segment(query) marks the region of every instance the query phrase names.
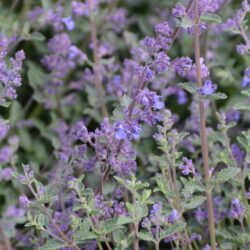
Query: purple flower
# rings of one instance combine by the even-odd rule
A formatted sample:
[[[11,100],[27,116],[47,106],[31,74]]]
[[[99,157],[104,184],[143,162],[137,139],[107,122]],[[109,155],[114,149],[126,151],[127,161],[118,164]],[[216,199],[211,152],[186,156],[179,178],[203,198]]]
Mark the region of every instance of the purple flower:
[[[149,218],[145,217],[142,221],[141,226],[144,228],[150,228],[151,226],[151,220],[150,222]]]
[[[185,8],[182,4],[179,3],[178,2],[172,10],[172,13],[174,17],[178,18],[182,18],[186,13]]]
[[[204,87],[198,88],[197,89],[198,93],[202,95],[203,96],[208,96],[213,94],[217,88],[217,85],[213,84],[211,80],[206,80],[203,86]]]
[[[153,67],[154,67],[156,72],[158,73],[162,73],[163,72],[167,69],[170,64],[170,58],[166,55],[167,54],[163,52],[159,52],[155,54],[155,58],[153,63]]]
[[[242,87],[247,88],[245,87],[250,87],[250,67],[249,67],[245,69],[244,76],[242,82]]]
[[[72,10],[72,14],[76,16],[83,16],[83,15],[87,16],[89,15],[89,11],[87,5],[85,3],[74,1],[73,0],[71,4]]]
[[[84,142],[87,142],[89,137],[89,134],[87,129],[85,125],[82,121],[78,121],[80,122],[77,122],[74,129],[75,129],[76,137],[78,139]]]
[[[198,241],[202,240],[202,239],[201,235],[200,235],[196,233],[192,233],[189,240],[190,240],[190,242],[198,240]]]
[[[156,203],[152,206],[150,213],[152,215],[159,215],[161,213],[162,207],[162,203],[160,202]]]
[[[19,202],[21,207],[23,208],[27,208],[29,206],[30,202],[28,198],[26,197],[28,196],[23,195],[19,197]]]
[[[244,161],[245,153],[241,150],[237,144],[232,144],[231,147],[231,151],[233,156],[237,163],[238,164],[241,166],[242,165]]]
[[[182,76],[183,77],[191,70],[192,66],[192,59],[191,59],[188,57],[183,57],[179,58],[176,58],[172,63],[173,66],[178,75]]]
[[[13,173],[13,169],[9,167],[8,167],[6,168],[5,168],[1,170],[0,171],[0,181],[3,180],[7,181],[11,179]]]
[[[178,220],[180,217],[177,210],[175,209],[173,209],[169,217],[169,221],[171,224],[175,224],[173,223]]]
[[[3,139],[7,134],[10,127],[9,124],[5,123],[7,122],[2,119],[0,119],[0,140],[4,140]]]
[[[231,208],[231,216],[234,218],[241,219],[242,215],[243,217],[244,211],[245,211],[243,206],[241,204],[238,198],[234,198],[232,201]]]
[[[115,135],[116,139],[121,140],[126,139],[127,135],[123,126],[123,124],[120,124],[116,129]]]
[[[143,69],[143,73],[142,71],[144,81],[146,82],[151,81],[154,79],[155,75],[154,71],[149,68],[150,67],[145,67],[145,69]]]
[[[237,45],[236,50],[239,55],[243,55],[248,53],[250,49],[247,45],[242,44],[238,44],[240,45]]]
[[[159,35],[163,35],[169,37],[172,35],[173,31],[171,27],[170,27],[168,22],[165,21],[165,22],[160,23],[155,26],[155,32]]]
[[[188,158],[184,157],[183,156],[182,162],[183,160],[184,164],[180,164],[179,167],[180,168],[183,175],[193,174],[195,173],[195,169],[193,163],[191,159],[189,160]]]
[[[156,40],[153,38],[148,36],[144,38],[141,42],[142,45],[146,47],[149,52],[152,52],[154,49],[156,44]]]
[[[63,22],[69,31],[73,30],[75,26],[75,24],[71,16],[68,17],[64,18],[62,18],[62,20]]]

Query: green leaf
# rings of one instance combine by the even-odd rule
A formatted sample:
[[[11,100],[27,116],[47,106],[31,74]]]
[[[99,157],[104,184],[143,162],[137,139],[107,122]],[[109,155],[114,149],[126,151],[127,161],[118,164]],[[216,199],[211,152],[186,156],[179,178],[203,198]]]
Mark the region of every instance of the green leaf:
[[[163,239],[168,237],[172,235],[177,232],[179,232],[185,229],[186,225],[186,223],[180,222],[181,223],[176,223],[170,226],[166,229],[161,231],[160,234],[160,239]]]
[[[32,33],[24,34],[22,37],[23,40],[28,41],[43,41],[45,40],[45,36],[41,33],[39,32],[36,32]]]
[[[121,228],[121,225],[116,222],[119,221],[115,218],[111,219],[110,219],[103,222],[101,226],[103,231],[104,235],[108,234]]]
[[[199,183],[198,182],[195,178],[190,178],[188,179],[181,177],[181,181],[182,181],[184,188],[183,186],[182,192],[185,197],[191,196],[194,192],[199,191],[201,192],[204,191],[204,187]]]
[[[222,19],[221,21],[221,17],[214,13],[205,13],[201,15],[200,20],[203,22],[217,23],[221,23]]]
[[[7,101],[4,99],[3,98],[0,102],[0,106],[7,108],[11,105],[11,102]]]
[[[237,139],[237,141],[242,145],[240,146],[244,147],[245,150],[248,151],[248,147],[246,138],[242,136],[238,136]]]
[[[248,110],[246,111],[250,110],[250,105],[248,105],[244,103],[238,103],[240,104],[236,104],[233,108],[237,110]]]
[[[111,116],[112,121],[114,121],[123,120],[124,118],[124,113],[122,109],[123,108],[118,105],[114,110],[112,114],[112,118]]]
[[[227,97],[227,95],[223,93],[219,92],[215,93],[211,95],[207,96],[207,98],[211,100],[215,100],[226,99]]]
[[[50,0],[41,0],[42,6],[45,11],[49,11],[47,10],[51,9],[52,5],[52,1]]]
[[[28,78],[29,84],[33,89],[37,90],[39,86],[43,86],[45,81],[49,78],[48,77],[38,65],[32,63],[28,63]]]
[[[218,174],[212,177],[212,183],[217,184],[226,182],[231,179],[240,171],[239,168],[233,167],[228,167],[223,169],[218,173]]]
[[[148,209],[146,204],[137,203],[135,206],[135,219],[138,221],[140,221],[142,218],[147,216],[148,214]]]
[[[206,199],[206,197],[201,195],[196,195],[192,197],[189,202],[184,205],[184,208],[190,210],[188,209],[193,209],[201,205]]]
[[[241,93],[249,97],[250,97],[250,89],[246,89],[248,90],[241,91]]]
[[[150,190],[143,190],[142,194],[142,198],[141,196],[143,202],[147,201],[150,196],[152,191]]]
[[[19,102],[16,101],[15,100],[11,106],[10,111],[10,115],[9,120],[11,125],[13,126],[17,124],[22,118],[22,107]]]
[[[186,82],[182,83],[176,84],[181,87],[187,91],[192,94],[194,94],[198,91],[196,91],[197,87],[198,87],[196,83],[192,82]]]
[[[145,230],[141,230],[143,231],[138,232],[138,238],[145,241],[150,241],[154,242],[155,240],[152,234]]]
[[[54,250],[59,249],[65,246],[65,244],[54,239],[48,239],[44,245],[39,248],[39,250]]]
[[[73,238],[73,239],[76,244],[80,244],[84,243],[89,240],[96,239],[98,238],[98,235],[93,232],[87,232],[83,229],[84,230],[78,230],[74,231]]]
[[[131,217],[124,216],[120,216],[119,218],[118,216],[117,224],[121,225],[128,224],[134,221],[135,220]]]
[[[188,16],[184,16],[181,20],[180,27],[185,28],[183,29],[189,28],[193,26],[193,23],[192,18],[191,20]]]
[[[121,100],[121,104],[123,108],[124,106],[126,108],[132,103],[133,99],[130,97],[126,95],[124,95]]]

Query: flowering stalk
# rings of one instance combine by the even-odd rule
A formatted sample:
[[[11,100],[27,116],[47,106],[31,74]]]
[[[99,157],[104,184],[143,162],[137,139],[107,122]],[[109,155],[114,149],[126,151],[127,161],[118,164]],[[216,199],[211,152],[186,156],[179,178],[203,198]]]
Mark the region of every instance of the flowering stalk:
[[[206,126],[205,107],[204,102],[201,98],[199,101],[200,119],[200,131],[202,151],[202,155],[204,163],[204,171],[206,187],[207,202],[209,218],[209,226],[210,238],[212,250],[215,250],[216,248],[215,227],[214,224],[214,216],[212,196],[212,192],[210,184],[209,164],[208,147],[206,131]],[[195,0],[194,2],[195,20],[194,29],[195,27],[195,58],[196,66],[197,82],[199,86],[199,87],[203,87],[201,75],[200,54],[200,49],[199,26],[199,0]]]
[[[145,73],[145,69],[141,76],[141,79],[139,79],[138,87],[132,99],[133,99],[128,108],[129,119],[130,118],[132,117],[133,111],[135,107],[136,101],[136,97],[139,93],[139,92],[144,90],[149,82],[145,81],[143,82],[144,75]],[[108,178],[109,177],[110,169],[111,168],[107,168],[107,169],[103,174],[100,180],[99,187],[98,186],[98,191],[99,193],[101,189],[102,190],[103,185]],[[181,28],[180,27],[176,27],[172,35],[170,44],[168,50],[165,52],[168,52],[172,46],[178,35]],[[192,5],[193,1],[194,0],[190,0],[185,10],[186,13],[188,13]],[[118,146],[118,153],[119,153],[122,147],[122,145],[124,142],[125,141],[121,140],[119,145]]]

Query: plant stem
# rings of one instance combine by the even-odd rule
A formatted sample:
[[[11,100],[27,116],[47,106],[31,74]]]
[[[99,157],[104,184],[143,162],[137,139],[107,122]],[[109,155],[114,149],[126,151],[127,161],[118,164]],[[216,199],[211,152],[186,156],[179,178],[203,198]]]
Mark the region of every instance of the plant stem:
[[[133,227],[134,231],[134,234],[133,247],[134,245],[133,249],[135,250],[139,250],[139,241],[138,236],[139,226],[137,221],[136,220],[133,224],[134,228]],[[135,208],[136,205],[136,196],[134,191],[132,194],[133,204]]]
[[[90,14],[89,15],[91,30],[91,37],[93,46],[94,62],[95,83],[95,84],[98,96],[100,98],[101,110],[103,116],[107,117],[109,116],[108,112],[104,99],[104,92],[102,87],[101,76],[100,59],[98,49],[98,45],[97,32],[95,19],[93,13],[93,0],[89,0],[87,1]]]
[[[212,192],[210,184],[209,164],[208,145],[206,131],[206,126],[205,107],[204,102],[201,98],[199,101],[200,119],[200,131],[202,151],[202,155],[204,163],[204,171],[206,187],[207,202],[209,218],[209,224],[210,242],[212,249],[213,250],[217,249],[216,248],[215,228],[214,221],[214,214],[213,207]],[[199,0],[195,0],[194,2],[195,20],[195,26],[194,24],[195,31],[195,56],[196,66],[197,82],[200,88],[201,86],[202,88],[201,64],[200,66],[200,48],[199,25]]]
[[[12,250],[12,247],[9,239],[4,232],[1,226],[0,227],[0,234],[2,242],[4,246],[4,249],[8,250]],[[0,250],[1,248],[1,243],[0,245]]]
[[[133,243],[134,247],[133,249],[135,250],[139,250],[139,241],[137,236],[138,232],[138,224],[136,221],[134,224],[134,239]]]
[[[108,249],[108,250],[112,250],[112,249],[107,239],[104,239],[104,241]]]
[[[104,250],[103,249],[102,245],[99,240],[97,240],[98,249],[100,250]]]

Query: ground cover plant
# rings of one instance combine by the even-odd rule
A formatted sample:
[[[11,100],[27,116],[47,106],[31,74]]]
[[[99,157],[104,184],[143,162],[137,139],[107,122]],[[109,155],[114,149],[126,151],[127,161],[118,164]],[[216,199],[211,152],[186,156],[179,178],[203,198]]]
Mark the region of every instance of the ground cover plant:
[[[5,0],[0,3],[0,217],[0,249],[80,250],[167,249],[209,250],[250,249],[250,56],[250,34],[249,29],[250,3],[246,0],[165,0],[88,0],[84,1],[62,0]]]

